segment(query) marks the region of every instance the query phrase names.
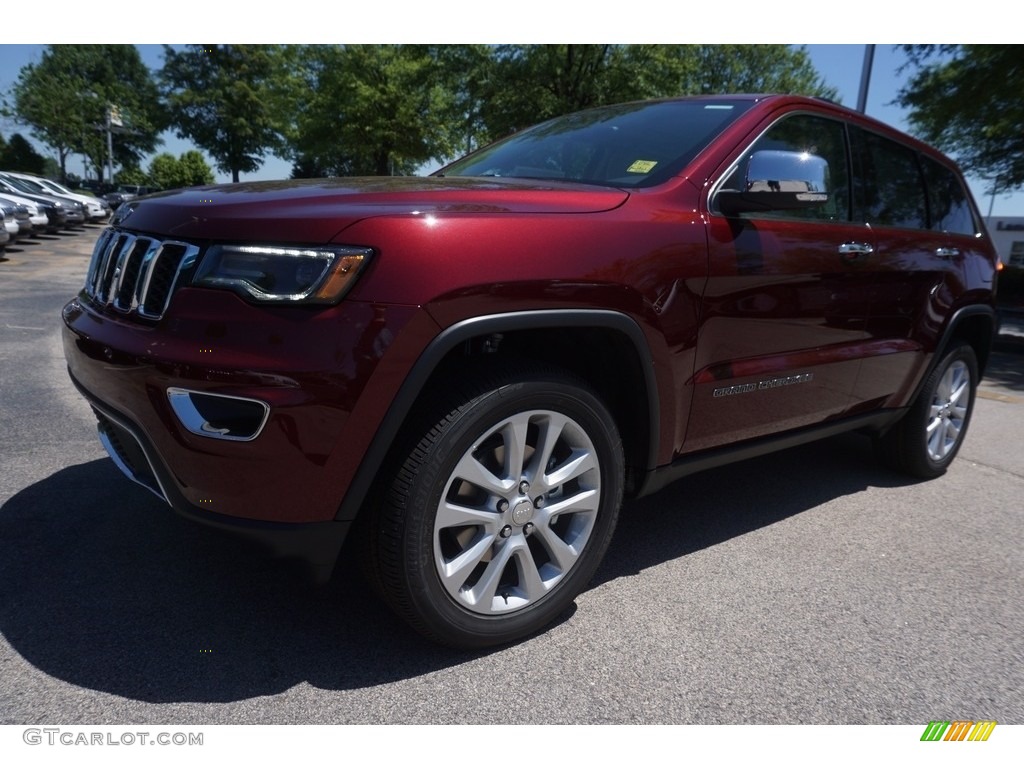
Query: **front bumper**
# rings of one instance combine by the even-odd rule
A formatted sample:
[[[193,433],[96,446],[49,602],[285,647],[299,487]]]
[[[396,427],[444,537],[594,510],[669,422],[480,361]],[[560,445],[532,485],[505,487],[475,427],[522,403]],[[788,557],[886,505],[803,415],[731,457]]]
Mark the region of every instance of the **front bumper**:
[[[318,541],[330,552],[339,548],[352,519],[339,520],[339,507],[400,379],[379,362],[416,309],[351,301],[332,308],[254,307],[227,291],[187,288],[177,291],[160,322],[144,322],[112,305],[97,307],[85,294],[69,303],[63,311],[63,348],[72,380],[98,413],[102,438],[120,468],[187,517],[268,540],[279,553],[299,555],[311,563],[324,560]],[[242,411],[257,404],[254,418],[208,407],[203,399],[240,403]],[[202,414],[188,412],[195,405]]]
[[[249,520],[220,515],[190,503],[178,490],[173,476],[141,429],[126,416],[96,399],[72,376],[72,381],[93,408],[97,418],[97,427],[101,443],[117,467],[131,480],[141,485],[168,504],[179,514],[196,522],[240,535],[259,544],[273,556],[298,559],[307,567],[314,581],[323,583],[329,579],[350,526],[348,521],[291,524]]]

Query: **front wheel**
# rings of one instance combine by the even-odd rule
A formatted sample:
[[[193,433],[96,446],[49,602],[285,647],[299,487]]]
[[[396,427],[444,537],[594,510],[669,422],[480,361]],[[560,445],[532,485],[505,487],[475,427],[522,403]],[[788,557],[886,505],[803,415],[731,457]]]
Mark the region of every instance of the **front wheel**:
[[[979,378],[977,360],[973,348],[966,344],[959,344],[948,351],[926,381],[919,395],[903,418],[877,441],[878,454],[886,465],[918,477],[933,478],[943,474],[955,457],[965,438],[972,411]]]
[[[427,417],[413,435],[418,441],[401,463],[380,515],[375,538],[375,572],[387,600],[411,625],[430,638],[452,646],[474,648],[509,642],[539,631],[563,612],[590,581],[610,542],[622,497],[624,466],[621,444],[613,418],[600,400],[585,385],[560,372],[541,370],[483,374],[457,395],[449,390],[426,405]]]

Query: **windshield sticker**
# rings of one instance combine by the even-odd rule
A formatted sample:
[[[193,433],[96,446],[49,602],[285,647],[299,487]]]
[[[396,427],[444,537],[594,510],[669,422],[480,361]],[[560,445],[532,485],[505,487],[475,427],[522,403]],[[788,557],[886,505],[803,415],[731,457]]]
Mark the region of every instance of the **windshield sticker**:
[[[648,173],[657,165],[657,161],[643,160],[637,160],[627,168],[627,173]]]

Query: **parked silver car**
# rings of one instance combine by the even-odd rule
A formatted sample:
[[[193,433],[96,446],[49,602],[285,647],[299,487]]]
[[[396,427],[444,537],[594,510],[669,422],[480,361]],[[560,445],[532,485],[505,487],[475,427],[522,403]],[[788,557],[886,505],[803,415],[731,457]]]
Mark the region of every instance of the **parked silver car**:
[[[103,222],[113,213],[111,207],[105,200],[87,195],[76,193],[59,183],[50,179],[28,174],[6,171],[0,173],[1,177],[18,179],[26,185],[42,194],[52,195],[76,201],[83,205],[87,222]]]

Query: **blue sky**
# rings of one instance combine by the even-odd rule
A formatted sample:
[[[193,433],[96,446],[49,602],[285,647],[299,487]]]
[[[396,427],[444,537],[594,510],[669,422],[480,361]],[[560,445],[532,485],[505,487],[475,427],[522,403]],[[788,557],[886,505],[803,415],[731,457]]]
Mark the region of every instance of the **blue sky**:
[[[909,73],[898,72],[905,59],[901,51],[889,44],[876,46],[873,70],[866,111],[870,115],[905,131],[909,129],[904,111],[892,103]],[[857,44],[813,44],[806,46],[812,61],[827,83],[837,88],[840,102],[854,108],[857,100],[865,46]],[[40,60],[43,45],[0,44],[0,94],[6,95],[24,65]],[[993,204],[991,196],[985,194],[986,185],[982,180],[971,179],[972,190],[982,212],[987,215],[991,205],[995,216],[1024,216],[1024,193],[997,196]],[[290,172],[290,162],[269,156],[262,168],[256,173],[243,175],[243,180],[286,178]],[[154,70],[163,64],[163,47],[156,44],[138,45],[145,63]],[[160,150],[178,154],[193,147],[190,142],[176,138],[172,133],[166,133]],[[16,131],[28,133],[26,129],[7,119],[0,118],[0,130],[6,138]],[[83,174],[82,162],[76,155],[69,164],[69,171]],[[217,173],[217,182],[231,181],[229,175]],[[45,147],[39,144],[39,150],[46,152]]]

